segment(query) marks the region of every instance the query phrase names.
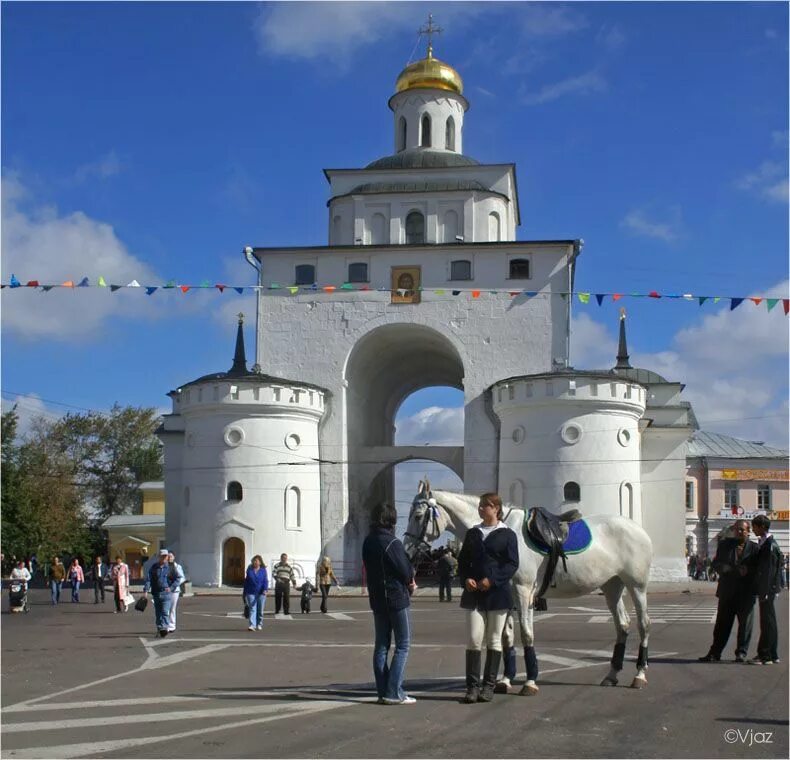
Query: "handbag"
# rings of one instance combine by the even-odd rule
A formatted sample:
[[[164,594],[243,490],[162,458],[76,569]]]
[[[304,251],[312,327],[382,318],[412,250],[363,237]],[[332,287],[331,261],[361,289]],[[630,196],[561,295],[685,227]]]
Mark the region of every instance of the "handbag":
[[[134,606],[137,611],[144,612],[148,604],[148,598],[145,596],[141,596],[136,602]]]

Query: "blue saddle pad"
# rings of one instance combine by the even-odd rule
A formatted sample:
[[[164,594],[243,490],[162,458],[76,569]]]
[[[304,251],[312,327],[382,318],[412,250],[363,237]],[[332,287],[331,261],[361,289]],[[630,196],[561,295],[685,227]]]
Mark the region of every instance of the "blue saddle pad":
[[[585,519],[581,519],[576,521],[569,523],[569,531],[567,539],[563,544],[563,549],[567,555],[583,553],[592,543],[592,533]],[[540,554],[549,554],[549,548],[545,543],[537,541],[531,536],[527,534],[527,539],[531,546],[537,550]]]

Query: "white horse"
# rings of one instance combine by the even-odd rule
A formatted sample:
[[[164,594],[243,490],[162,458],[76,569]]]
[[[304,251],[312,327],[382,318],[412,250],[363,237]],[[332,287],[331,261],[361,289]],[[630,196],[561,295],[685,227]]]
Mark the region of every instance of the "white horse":
[[[643,688],[647,683],[649,622],[646,591],[652,558],[652,545],[649,536],[639,525],[623,516],[585,516],[593,541],[583,553],[567,556],[567,571],[561,562],[557,565],[552,583],[545,597],[573,598],[602,589],[613,619],[617,636],[609,672],[600,685],[615,686],[622,669],[630,620],[623,601],[624,589],[628,590],[636,611],[640,643],[633,688]],[[404,540],[405,549],[412,557],[422,551],[446,529],[462,540],[469,529],[480,522],[477,496],[443,491],[431,491],[429,484],[420,482],[420,491],[413,501]],[[548,557],[536,551],[525,541],[522,530],[526,514],[524,509],[505,507],[504,522],[518,535],[519,567],[512,578],[526,659],[527,681],[519,694],[532,695],[538,692],[537,680],[538,668],[534,647],[533,620],[533,603],[548,563]]]

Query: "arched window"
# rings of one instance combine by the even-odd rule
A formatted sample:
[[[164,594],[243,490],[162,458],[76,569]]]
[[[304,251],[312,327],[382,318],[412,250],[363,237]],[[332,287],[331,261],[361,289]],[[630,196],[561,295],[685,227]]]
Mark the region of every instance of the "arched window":
[[[290,485],[285,491],[285,501],[284,505],[285,517],[285,527],[288,529],[301,529],[301,496],[299,488]]]
[[[471,261],[467,260],[456,260],[451,262],[450,280],[471,280],[472,276]]]
[[[488,218],[489,222],[489,242],[496,242],[501,241],[501,223],[499,215],[495,212],[490,213]]]
[[[450,210],[445,213],[443,223],[443,230],[444,242],[452,243],[456,242],[456,238],[459,233],[458,215],[454,210]]]
[[[530,263],[528,259],[511,259],[509,265],[509,279],[530,279]]]
[[[447,150],[455,151],[455,125],[453,117],[449,116],[446,122],[445,135],[445,146]]]
[[[348,283],[365,283],[369,281],[368,274],[368,264],[363,262],[355,263],[349,264],[348,271]]]
[[[578,483],[569,480],[564,487],[564,500],[570,502],[580,502],[580,487]]]
[[[387,231],[387,220],[383,213],[374,213],[371,219],[370,228],[370,243],[374,245],[383,245],[389,242]]]
[[[523,481],[517,479],[510,485],[509,494],[509,500],[511,504],[521,507],[525,506],[524,501],[524,495],[525,489]]]
[[[431,147],[431,119],[428,114],[424,114],[421,121],[421,141],[420,143],[422,147]]]
[[[405,118],[402,115],[399,120],[398,127],[398,152],[405,150],[406,146],[407,132],[407,123]]]
[[[406,244],[417,244],[425,242],[425,220],[423,214],[418,211],[411,211],[406,218]]]
[[[624,482],[621,486],[620,501],[621,499],[620,510],[620,514],[623,516],[633,520],[634,518],[634,499],[633,486],[629,482]]]
[[[315,265],[297,265],[295,268],[295,285],[312,285],[315,281]]]
[[[236,481],[228,482],[227,488],[227,492],[226,499],[229,501],[241,501],[243,496],[243,491],[242,487],[240,483]]]

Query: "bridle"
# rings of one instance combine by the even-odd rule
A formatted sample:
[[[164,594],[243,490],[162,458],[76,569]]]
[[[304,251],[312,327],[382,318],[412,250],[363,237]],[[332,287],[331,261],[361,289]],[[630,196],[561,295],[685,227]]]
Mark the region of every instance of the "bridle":
[[[433,527],[436,536],[440,534],[438,523],[438,510],[436,506],[436,502],[429,489],[427,490],[424,497],[422,494],[417,496],[412,503],[412,513],[417,506],[424,505],[426,508],[420,523],[420,529],[418,534],[412,533],[407,530],[403,536],[411,539],[411,543],[416,548],[413,554],[410,558],[412,563],[417,556],[422,555],[430,557],[431,551],[431,545],[426,539],[429,526]]]

